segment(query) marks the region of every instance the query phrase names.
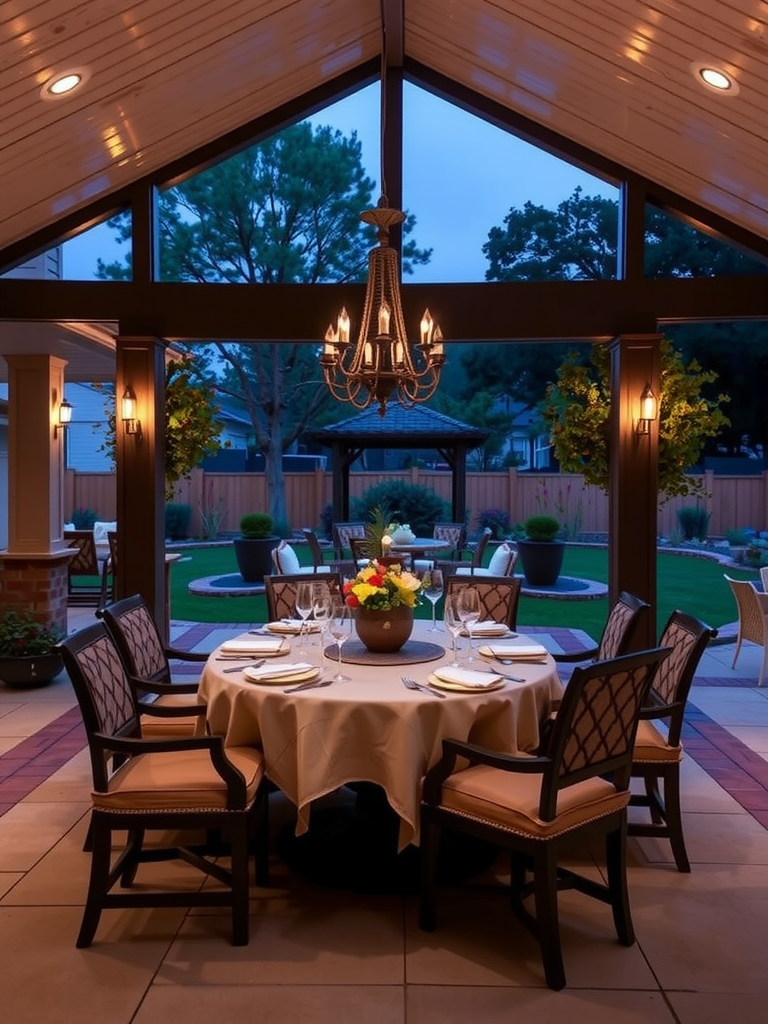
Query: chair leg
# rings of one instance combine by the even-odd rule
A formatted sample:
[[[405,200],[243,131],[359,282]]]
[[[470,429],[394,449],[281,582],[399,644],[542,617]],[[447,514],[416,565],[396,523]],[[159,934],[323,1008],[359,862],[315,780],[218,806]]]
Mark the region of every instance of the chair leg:
[[[255,832],[253,845],[255,864],[254,879],[257,886],[266,887],[270,884],[269,861],[269,787],[265,783],[261,788],[256,800],[254,811],[250,818],[249,825]]]
[[[89,886],[80,929],[76,942],[76,948],[88,948],[93,941],[100,919],[104,897],[108,893],[111,857],[111,829],[98,823],[92,818],[90,831],[92,847]]]
[[[679,769],[664,775],[664,793],[666,817],[666,822],[672,851],[678,871],[689,874],[691,868],[686,849],[682,821],[680,794],[680,778]]]
[[[440,842],[440,826],[434,822],[423,822],[421,831],[420,852],[420,894],[419,927],[425,931],[433,931],[436,927],[436,891],[437,859]]]
[[[553,843],[541,843],[542,848],[535,855],[533,870],[534,874],[534,896],[538,938],[540,946],[546,982],[552,990],[561,990],[566,984],[560,939],[557,894],[557,856]]]
[[[757,683],[758,687],[762,687],[765,685],[766,667],[768,660],[768,643],[763,644],[763,655],[760,672]]]
[[[232,902],[232,944],[236,946],[249,945],[249,915],[250,911],[249,900],[249,833],[247,816],[243,813],[231,821],[231,870]]]
[[[662,825],[664,821],[664,816],[660,808],[664,806],[658,786],[659,779],[658,776],[646,776],[644,782],[647,801],[651,818],[654,824]]]
[[[626,946],[634,945],[635,938],[631,915],[627,883],[626,854],[627,823],[625,814],[620,827],[606,834],[606,862],[608,887],[615,928],[620,943]]]

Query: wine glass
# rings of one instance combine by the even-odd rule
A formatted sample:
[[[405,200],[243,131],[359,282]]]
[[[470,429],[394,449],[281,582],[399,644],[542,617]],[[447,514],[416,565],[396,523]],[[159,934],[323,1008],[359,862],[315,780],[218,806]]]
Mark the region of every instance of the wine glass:
[[[299,635],[299,655],[306,656],[306,651],[304,648],[304,640],[305,624],[313,609],[313,595],[311,582],[299,582],[296,587],[295,606],[296,613],[302,619]]]
[[[330,612],[328,627],[330,634],[334,639],[338,650],[338,671],[332,678],[334,682],[348,681],[350,677],[341,673],[342,657],[342,645],[351,636],[352,628],[352,619],[351,612],[342,599],[334,599]]]
[[[444,583],[442,570],[435,568],[425,571],[422,579],[423,589],[425,595],[432,605],[432,625],[428,631],[431,632],[441,632],[436,624],[436,605],[443,593]]]
[[[319,663],[321,668],[323,660],[324,639],[330,616],[332,600],[330,589],[327,583],[321,582],[316,582],[312,584],[313,605],[312,612],[314,621],[319,625],[319,642],[320,646]]]
[[[459,613],[458,604],[459,598],[455,594],[446,598],[444,609],[444,622],[447,629],[451,634],[452,638],[452,644],[453,660],[449,667],[456,668],[461,667],[458,659],[457,642],[458,638],[464,628],[464,624],[461,619]]]
[[[475,587],[466,587],[461,589],[458,596],[458,610],[459,618],[466,628],[469,639],[469,655],[467,660],[471,662],[475,660],[474,655],[472,627],[480,618],[480,606],[479,595]]]

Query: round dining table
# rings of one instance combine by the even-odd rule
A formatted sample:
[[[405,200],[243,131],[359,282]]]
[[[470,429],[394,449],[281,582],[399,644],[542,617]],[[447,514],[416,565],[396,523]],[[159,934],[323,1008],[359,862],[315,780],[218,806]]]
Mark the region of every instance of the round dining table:
[[[358,642],[348,641],[355,664],[343,659],[347,645],[342,645],[342,669],[348,680],[290,693],[291,683],[251,683],[239,663],[224,659],[220,649],[212,652],[202,674],[198,694],[206,702],[208,730],[225,736],[225,746],[257,745],[264,751],[266,775],[297,808],[296,836],[309,829],[312,802],[350,783],[375,783],[399,819],[398,850],[418,841],[421,781],[427,769],[440,760],[443,738],[453,737],[511,753],[536,750],[539,740],[539,726],[563,691],[553,658],[504,666],[484,659],[475,650],[475,661],[463,667],[504,673],[522,682],[506,678],[498,689],[467,692],[431,691],[427,680],[436,667],[449,665],[451,654],[447,634],[430,632],[428,620],[416,620],[412,637],[397,655],[367,657]],[[336,672],[335,646],[325,647],[317,639],[306,660],[322,661],[324,680]],[[403,675],[426,687],[426,691],[405,688]],[[289,651],[293,638],[286,645],[286,661],[296,662],[296,652]]]

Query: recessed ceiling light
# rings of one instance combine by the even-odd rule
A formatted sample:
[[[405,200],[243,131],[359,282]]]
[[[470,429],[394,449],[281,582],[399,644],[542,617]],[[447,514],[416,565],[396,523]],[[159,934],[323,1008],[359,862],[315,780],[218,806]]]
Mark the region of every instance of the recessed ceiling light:
[[[701,85],[710,90],[719,94],[733,96],[738,94],[739,87],[735,77],[710,63],[698,61],[691,64],[691,70]]]
[[[55,73],[48,78],[41,89],[41,98],[49,100],[58,99],[70,95],[85,84],[89,77],[89,72],[84,68],[72,68],[61,72]]]

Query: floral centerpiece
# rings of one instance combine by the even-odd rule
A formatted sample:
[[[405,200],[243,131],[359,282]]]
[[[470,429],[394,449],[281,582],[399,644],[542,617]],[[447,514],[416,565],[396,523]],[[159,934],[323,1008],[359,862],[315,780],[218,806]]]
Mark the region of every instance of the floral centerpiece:
[[[343,589],[345,603],[352,609],[358,636],[368,650],[378,653],[389,653],[398,651],[409,638],[413,627],[413,610],[417,603],[422,587],[421,581],[412,573],[403,569],[400,564],[386,565],[372,559],[352,580],[345,583]]]
[[[362,607],[374,610],[389,610],[403,605],[412,609],[417,603],[422,584],[419,578],[399,565],[385,566],[374,560],[358,572],[354,579],[344,584],[345,603],[352,608]]]

